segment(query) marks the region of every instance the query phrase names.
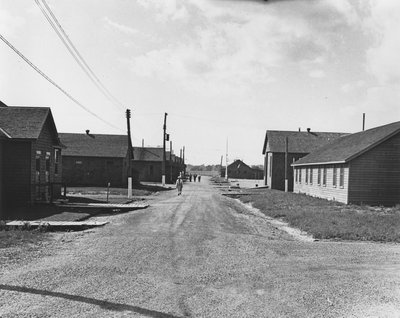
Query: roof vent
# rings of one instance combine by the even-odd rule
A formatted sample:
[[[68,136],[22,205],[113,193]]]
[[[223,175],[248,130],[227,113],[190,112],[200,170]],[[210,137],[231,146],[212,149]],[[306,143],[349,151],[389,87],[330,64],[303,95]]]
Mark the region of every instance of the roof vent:
[[[312,128],[307,128],[307,132],[310,133],[311,129]]]

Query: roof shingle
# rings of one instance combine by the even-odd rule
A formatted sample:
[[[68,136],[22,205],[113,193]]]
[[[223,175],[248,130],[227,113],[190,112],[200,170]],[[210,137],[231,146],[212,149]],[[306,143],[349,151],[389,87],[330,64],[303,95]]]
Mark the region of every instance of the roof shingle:
[[[0,107],[0,128],[7,134],[12,138],[34,139],[38,138],[42,130],[44,124],[50,113],[50,108],[46,107],[19,107],[13,106],[11,107]]]
[[[366,151],[378,145],[389,138],[399,133],[400,133],[400,122],[395,122],[387,125],[377,127],[342,137],[320,148],[295,162],[292,166],[310,164],[347,162],[357,157]]]
[[[72,156],[95,157],[107,157],[122,158],[126,157],[128,150],[128,136],[126,135],[89,134],[63,133],[58,133],[62,143],[67,148],[63,150],[63,156]]]
[[[133,148],[134,156],[134,160],[137,161],[162,161],[163,159],[163,148],[159,147],[135,147]],[[170,156],[168,151],[167,153],[166,151],[166,160],[168,161]],[[174,156],[173,154],[172,157]]]
[[[267,130],[263,150],[263,155],[267,152],[275,152],[281,153],[285,152],[285,140],[288,136],[288,152],[293,153],[309,153],[318,148],[334,140],[343,136],[348,135],[347,133],[321,132],[293,131],[283,131]]]

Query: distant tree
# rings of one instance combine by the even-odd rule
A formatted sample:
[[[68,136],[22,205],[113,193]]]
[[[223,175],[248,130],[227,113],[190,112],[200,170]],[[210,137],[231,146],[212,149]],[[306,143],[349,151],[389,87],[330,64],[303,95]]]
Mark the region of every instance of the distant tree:
[[[187,166],[187,170],[190,171],[219,171],[221,167],[219,164],[209,165],[203,165],[205,164],[199,165],[192,165],[188,164]]]

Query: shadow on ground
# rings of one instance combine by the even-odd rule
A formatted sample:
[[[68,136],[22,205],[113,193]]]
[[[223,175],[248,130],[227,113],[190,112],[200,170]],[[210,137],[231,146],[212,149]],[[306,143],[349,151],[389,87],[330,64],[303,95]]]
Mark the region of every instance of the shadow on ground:
[[[81,302],[89,304],[96,305],[106,310],[115,311],[129,311],[141,314],[149,317],[172,318],[179,318],[179,316],[175,316],[170,314],[160,312],[126,304],[117,303],[86,297],[57,292],[42,290],[20,286],[4,285],[0,284],[0,290],[3,290],[16,292],[33,294],[45,296],[61,298],[73,301]]]

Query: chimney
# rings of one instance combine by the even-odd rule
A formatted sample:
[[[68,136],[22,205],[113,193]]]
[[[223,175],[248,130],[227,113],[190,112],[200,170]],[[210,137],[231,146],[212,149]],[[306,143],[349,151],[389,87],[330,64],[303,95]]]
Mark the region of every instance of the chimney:
[[[86,132],[87,136],[92,137],[90,138],[95,138],[95,136],[91,134],[90,135],[90,130],[87,129]]]
[[[363,132],[365,129],[365,113],[363,113],[363,117],[362,130]]]
[[[310,133],[311,129],[312,128],[307,128],[307,132]]]

